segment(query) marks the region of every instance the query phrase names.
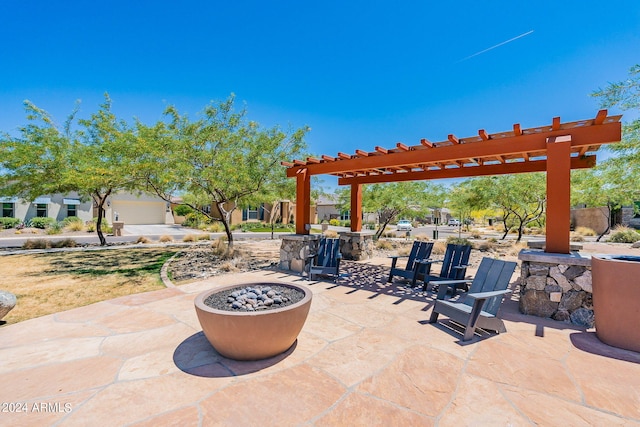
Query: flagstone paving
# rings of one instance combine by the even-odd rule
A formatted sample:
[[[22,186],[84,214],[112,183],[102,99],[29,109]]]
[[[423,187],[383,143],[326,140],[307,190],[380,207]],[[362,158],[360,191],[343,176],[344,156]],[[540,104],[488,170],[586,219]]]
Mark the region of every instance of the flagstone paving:
[[[311,281],[279,271],[266,271],[220,276],[178,287],[106,301],[73,310],[0,327],[0,425],[41,426],[211,426],[268,426],[311,425],[322,426],[391,425],[396,426],[531,425],[640,425],[640,354],[600,344],[593,331],[518,313],[515,299],[502,304],[508,333],[476,337],[470,344],[460,342],[461,337],[445,319],[436,326],[427,323],[433,301],[431,297],[409,291],[400,283],[386,284],[385,266],[351,264],[352,274],[336,282]],[[201,332],[192,303],[199,291],[234,283],[271,281],[305,284],[315,293],[311,311],[297,342],[286,353],[264,361],[240,362],[223,358],[211,347]]]

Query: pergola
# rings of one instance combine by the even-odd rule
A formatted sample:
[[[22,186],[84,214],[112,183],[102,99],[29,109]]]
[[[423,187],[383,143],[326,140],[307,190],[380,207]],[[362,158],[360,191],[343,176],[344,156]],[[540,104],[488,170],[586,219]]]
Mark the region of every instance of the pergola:
[[[570,170],[594,167],[597,159],[594,153],[603,144],[619,142],[621,138],[621,116],[608,116],[607,110],[600,110],[595,118],[571,122],[561,123],[560,117],[553,117],[551,125],[525,129],[514,123],[512,130],[490,134],[483,129],[479,130],[477,136],[460,138],[450,133],[446,141],[432,142],[422,138],[419,145],[406,145],[400,142],[393,148],[375,147],[373,151],[355,150],[355,154],[338,153],[336,157],[327,155],[282,163],[287,169],[287,177],[295,177],[297,181],[296,206],[296,234],[309,234],[310,212],[310,184],[312,175],[327,174],[339,177],[338,185],[351,185],[351,231],[360,232],[362,225],[362,184],[469,177],[547,171],[547,199],[546,252],[570,253]]]

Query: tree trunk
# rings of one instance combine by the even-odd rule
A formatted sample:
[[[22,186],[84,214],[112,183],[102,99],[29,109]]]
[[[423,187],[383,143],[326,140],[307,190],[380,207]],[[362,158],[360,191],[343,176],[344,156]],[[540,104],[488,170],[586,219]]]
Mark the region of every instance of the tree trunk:
[[[229,223],[230,223],[231,213],[233,212],[233,208],[229,211],[224,210],[222,203],[217,203],[218,209],[221,214],[220,216],[220,220],[224,226],[228,241],[228,248],[231,249],[233,248],[233,237]]]
[[[596,240],[596,242],[600,242],[603,236],[607,234],[610,230],[611,222],[611,205],[608,201],[607,206],[607,213],[606,217],[607,221],[607,226],[605,230],[604,230],[602,234],[600,234]]]
[[[106,196],[102,197],[98,196],[96,202],[98,206],[98,215],[96,223],[96,230],[101,246],[106,246],[107,242],[105,237],[102,231],[102,220],[104,213],[104,204],[106,200]]]

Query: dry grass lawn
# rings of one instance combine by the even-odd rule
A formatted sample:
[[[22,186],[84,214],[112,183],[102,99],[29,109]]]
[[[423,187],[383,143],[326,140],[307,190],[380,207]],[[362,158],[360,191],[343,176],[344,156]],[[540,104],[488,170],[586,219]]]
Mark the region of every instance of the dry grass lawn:
[[[21,255],[8,255],[0,257],[0,288],[16,295],[18,301],[15,308],[3,319],[9,324],[122,296],[159,289],[164,287],[160,278],[160,270],[165,261],[175,253],[175,249],[167,248],[150,248],[148,249],[123,249],[92,251],[79,251]]]

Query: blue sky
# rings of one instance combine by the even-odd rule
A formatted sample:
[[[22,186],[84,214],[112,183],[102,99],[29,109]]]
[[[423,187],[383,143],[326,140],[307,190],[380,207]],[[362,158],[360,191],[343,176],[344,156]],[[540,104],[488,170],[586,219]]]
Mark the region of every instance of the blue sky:
[[[393,147],[397,141],[416,145],[422,137],[439,142],[452,133],[460,137],[473,136],[481,127],[491,133],[510,129],[515,122],[527,127],[549,124],[555,115],[567,122],[596,116],[599,105],[589,94],[610,82],[626,78],[629,67],[640,62],[640,2],[636,0],[610,2],[582,1],[463,1],[449,2],[415,1],[395,2],[364,1],[284,2],[152,1],[66,2],[0,0],[0,131],[12,133],[26,122],[22,102],[28,99],[51,113],[61,124],[78,99],[82,99],[81,116],[95,111],[105,91],[112,96],[115,112],[125,120],[135,116],[148,123],[161,119],[164,108],[170,104],[194,117],[209,101],[223,99],[233,92],[239,102],[246,102],[250,118],[266,126],[312,126],[306,142],[313,153],[335,155],[338,151],[371,150],[376,146]]]

